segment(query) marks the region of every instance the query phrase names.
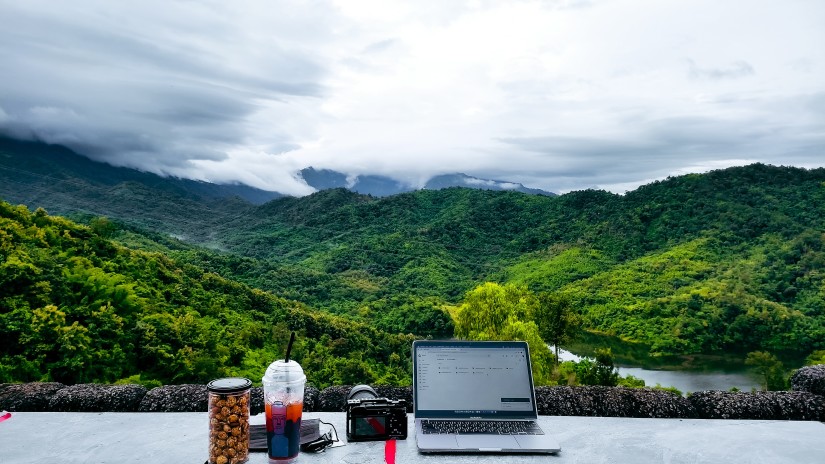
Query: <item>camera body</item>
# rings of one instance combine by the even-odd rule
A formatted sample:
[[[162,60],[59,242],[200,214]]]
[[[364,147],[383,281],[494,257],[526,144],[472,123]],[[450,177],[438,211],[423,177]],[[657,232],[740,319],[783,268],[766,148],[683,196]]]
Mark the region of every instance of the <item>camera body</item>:
[[[346,432],[348,441],[354,442],[359,441],[376,441],[392,439],[407,439],[407,417],[405,400],[390,400],[386,398],[378,398],[374,391],[368,386],[358,386],[353,388],[348,396],[346,407]]]

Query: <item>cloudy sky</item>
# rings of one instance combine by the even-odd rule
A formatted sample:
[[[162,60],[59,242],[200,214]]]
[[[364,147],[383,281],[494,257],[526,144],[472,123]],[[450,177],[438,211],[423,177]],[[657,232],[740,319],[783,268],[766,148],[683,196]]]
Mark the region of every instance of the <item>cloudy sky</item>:
[[[0,133],[64,144],[93,158],[158,173],[221,182],[238,181],[299,196],[312,191],[294,177],[302,167],[330,168],[350,174],[383,174],[417,185],[436,174],[462,172],[479,177],[507,180],[560,193],[585,188],[601,188],[620,193],[667,176],[759,162],[807,167],[825,166],[825,2],[818,0],[556,0],[534,1],[474,0],[212,1],[0,0]]]

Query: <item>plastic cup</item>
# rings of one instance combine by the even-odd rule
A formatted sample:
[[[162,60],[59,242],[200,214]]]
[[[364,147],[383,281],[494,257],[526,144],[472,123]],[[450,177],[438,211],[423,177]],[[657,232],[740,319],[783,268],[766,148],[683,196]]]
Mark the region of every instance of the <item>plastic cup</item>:
[[[263,382],[268,455],[270,463],[286,463],[291,462],[298,456],[300,449],[300,430],[306,377],[300,365],[294,361],[277,360],[268,367],[262,381]]]

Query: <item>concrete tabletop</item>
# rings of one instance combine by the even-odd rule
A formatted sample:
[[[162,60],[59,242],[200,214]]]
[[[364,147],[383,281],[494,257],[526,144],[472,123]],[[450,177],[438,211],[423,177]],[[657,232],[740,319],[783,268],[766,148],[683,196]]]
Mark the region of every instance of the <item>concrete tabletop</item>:
[[[496,455],[424,455],[417,452],[414,435],[397,443],[397,463],[588,463],[818,463],[825,463],[825,424],[818,422],[616,418],[553,416],[540,416],[539,421],[543,429],[553,434],[561,444],[562,451],[556,455],[524,455],[503,457]],[[0,423],[0,463],[158,463],[201,464],[207,459],[208,413],[53,413],[15,412],[10,420]],[[363,464],[384,462],[384,442],[361,442],[330,449],[318,454],[302,453],[295,463],[334,463]],[[308,413],[304,418],[318,418],[334,424],[342,441],[346,441],[344,413]],[[252,452],[248,463],[267,463],[266,452]],[[251,423],[264,423],[263,415],[252,416]]]

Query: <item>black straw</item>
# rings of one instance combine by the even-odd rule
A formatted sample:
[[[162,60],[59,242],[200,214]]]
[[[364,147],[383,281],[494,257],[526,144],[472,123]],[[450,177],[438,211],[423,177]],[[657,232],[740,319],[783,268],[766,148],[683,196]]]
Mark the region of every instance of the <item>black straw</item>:
[[[291,334],[287,349],[285,358],[285,362],[288,363],[290,358],[290,355],[295,338],[295,334],[294,330]]]

